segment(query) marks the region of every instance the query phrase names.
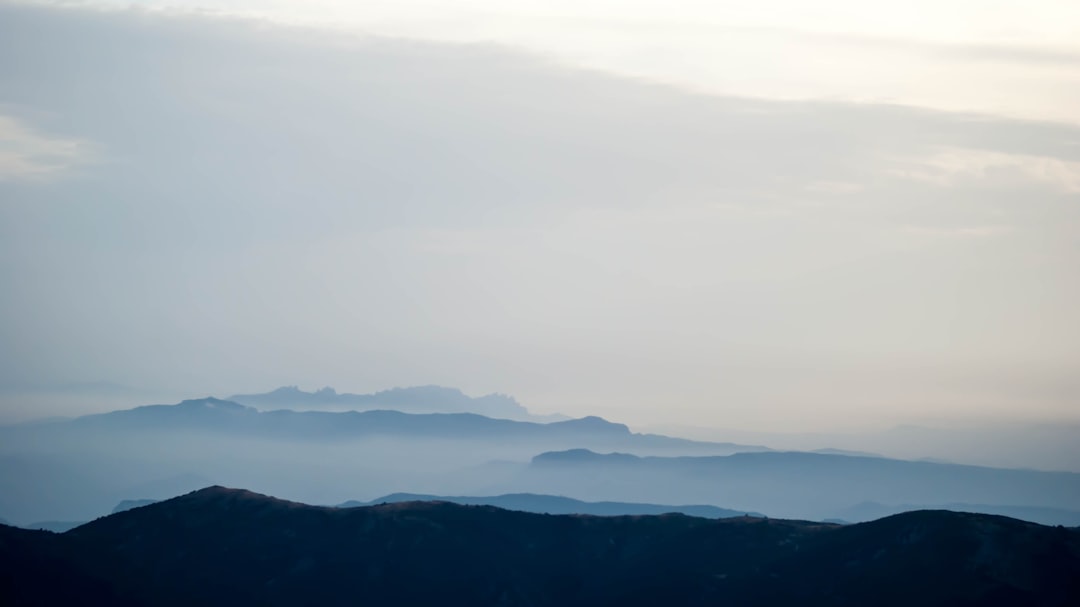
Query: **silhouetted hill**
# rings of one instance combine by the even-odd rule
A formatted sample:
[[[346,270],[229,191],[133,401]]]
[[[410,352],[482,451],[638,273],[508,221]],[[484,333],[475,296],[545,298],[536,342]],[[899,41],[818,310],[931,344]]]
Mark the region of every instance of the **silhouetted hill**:
[[[267,393],[233,395],[228,400],[262,409],[279,409],[364,410],[387,409],[413,413],[472,413],[495,418],[523,421],[559,421],[568,418],[558,415],[541,416],[532,414],[512,397],[504,394],[490,394],[473,398],[454,388],[430,385],[404,388],[395,388],[370,394],[337,393],[333,388],[326,387],[314,392],[306,392],[295,386],[282,387]]]
[[[1005,516],[1022,520],[1052,525],[1076,526],[1080,524],[1080,511],[1075,511],[1053,508],[1026,506],[960,503],[887,505],[874,502],[864,502],[840,511],[839,516],[848,521],[855,522],[869,521],[904,512],[919,510],[937,509],[964,512],[975,512]],[[1016,497],[1022,500],[1022,495]]]
[[[706,518],[726,518],[744,516],[764,516],[759,513],[750,513],[731,510],[709,505],[667,505],[615,502],[588,502],[560,496],[523,493],[481,497],[471,496],[445,496],[403,493],[395,493],[366,502],[350,501],[337,505],[341,508],[369,506],[390,503],[422,501],[441,501],[465,505],[487,505],[509,510],[547,514],[580,514],[600,516],[639,515],[655,515],[675,513]]]
[[[248,605],[719,605],[1075,605],[1080,598],[1080,533],[998,517],[938,511],[908,513],[869,523],[841,527],[804,522],[749,518],[708,519],[675,515],[635,517],[552,516],[438,502],[413,502],[349,509],[312,507],[237,490],[213,487],[167,501],[105,517],[62,535],[0,527],[0,572],[6,604],[56,605],[72,603],[223,606]]]
[[[1071,524],[1080,506],[1080,474],[996,468],[800,452],[765,452],[703,457],[640,457],[623,453],[602,454],[582,449],[541,453],[515,482],[537,492],[572,495],[589,500],[645,501],[660,494],[668,501],[722,504],[733,509],[752,509],[778,516],[820,520],[825,518],[854,519],[848,510],[852,504],[870,501],[886,504],[961,504],[976,507],[1009,507],[999,512],[1038,517],[1037,522],[1052,524]]]

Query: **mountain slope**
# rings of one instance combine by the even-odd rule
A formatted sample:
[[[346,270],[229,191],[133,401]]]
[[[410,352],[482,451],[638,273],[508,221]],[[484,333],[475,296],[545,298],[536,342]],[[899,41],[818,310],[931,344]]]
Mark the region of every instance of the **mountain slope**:
[[[20,577],[4,580],[10,596],[44,596],[62,590],[43,583],[57,568],[108,596],[151,605],[252,605],[449,604],[472,605],[713,605],[717,604],[800,605],[1070,605],[1080,598],[1080,534],[1072,530],[1043,527],[1000,517],[934,511],[910,513],[870,523],[841,527],[793,521],[739,518],[714,520],[676,515],[637,517],[550,516],[444,503],[415,502],[346,509],[312,507],[237,490],[216,487],[106,517],[59,536],[0,527],[0,564],[20,568]]]

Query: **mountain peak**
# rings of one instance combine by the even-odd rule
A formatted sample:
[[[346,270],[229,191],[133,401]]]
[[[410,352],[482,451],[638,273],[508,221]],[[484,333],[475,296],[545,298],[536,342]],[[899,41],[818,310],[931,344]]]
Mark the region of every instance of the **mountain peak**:
[[[200,408],[205,409],[245,410],[249,408],[235,402],[214,397],[209,396],[198,399],[190,399],[182,401],[174,406],[190,409]]]
[[[269,497],[264,495],[259,494],[243,489],[236,489],[230,488],[220,485],[212,485],[207,487],[190,492],[184,496],[179,497],[197,497],[208,496],[231,495],[242,495],[247,494],[254,495],[258,495],[262,497]]]
[[[297,385],[292,385],[288,386],[282,386],[275,389],[266,394],[277,395],[290,395],[299,394],[303,393]]]
[[[606,454],[597,453],[588,449],[579,448],[561,451],[551,451],[542,453],[533,457],[532,462],[536,464],[563,464],[572,463],[583,464],[604,462],[605,463],[627,463],[641,461],[639,457],[631,454],[614,452]]]
[[[588,416],[559,422],[554,422],[550,425],[592,433],[601,432],[622,435],[631,435],[629,427],[624,424],[609,421],[597,416]]]
[[[284,386],[267,393],[257,394],[239,394],[231,396],[229,400],[266,410],[283,409],[310,409],[367,411],[379,409],[391,409],[411,413],[471,413],[496,418],[523,421],[549,421],[552,416],[534,416],[511,396],[495,393],[472,397],[457,388],[434,385],[423,385],[410,387],[397,387],[368,394],[338,393],[334,388],[327,386],[312,392],[307,392],[295,386]]]
[[[193,504],[209,505],[214,504],[221,504],[228,505],[241,503],[248,504],[271,504],[285,506],[298,505],[294,502],[243,489],[231,488],[219,485],[213,485],[174,498],[153,504],[152,507],[186,507]],[[315,509],[315,506],[308,506]]]

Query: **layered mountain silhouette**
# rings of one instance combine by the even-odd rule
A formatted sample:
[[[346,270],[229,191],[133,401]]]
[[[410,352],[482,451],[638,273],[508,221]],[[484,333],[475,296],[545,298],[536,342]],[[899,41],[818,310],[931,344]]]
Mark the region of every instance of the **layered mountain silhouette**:
[[[537,605],[884,605],[1074,605],[1080,601],[1080,533],[993,516],[936,511],[911,512],[864,524],[842,526],[758,518],[706,519],[681,515],[609,517],[545,515],[439,502],[410,502],[355,508],[312,507],[239,490],[212,487],[177,498],[108,516],[61,535],[0,526],[0,592],[8,605],[50,605],[81,603],[124,605]]]
[[[799,452],[738,453],[728,456],[688,457],[641,457],[624,453],[603,454],[584,449],[540,453],[517,482],[543,493],[571,494],[583,499],[642,501],[657,494],[679,502],[724,504],[728,508],[756,509],[772,516],[818,519],[831,518],[851,520],[851,505],[869,501],[887,504],[957,504],[974,509],[1000,509],[1005,507],[1043,523],[1071,525],[1080,509],[1080,474],[986,467]]]
[[[523,493],[481,497],[471,496],[444,496],[404,493],[395,493],[378,498],[369,502],[350,501],[337,505],[342,508],[370,506],[391,503],[426,501],[439,501],[467,505],[487,505],[509,510],[547,514],[581,514],[599,516],[642,515],[656,515],[675,513],[706,518],[727,518],[743,516],[764,516],[759,513],[741,512],[709,505],[667,505],[619,502],[588,502],[560,496]]]
[[[727,452],[768,450],[762,446],[696,441],[659,435],[632,433],[626,425],[612,422],[593,416],[548,423],[528,422],[493,418],[471,413],[441,413],[415,414],[392,410],[348,411],[339,412],[278,410],[263,411],[231,401],[209,397],[188,400],[172,405],[151,405],[38,425],[35,429],[50,428],[92,429],[96,431],[145,432],[170,432],[193,431],[281,439],[347,440],[371,436],[408,436],[412,437],[512,441],[527,439],[568,441],[575,444],[596,441],[639,449],[671,449]]]
[[[351,508],[405,502],[435,501],[469,505],[487,505],[509,510],[547,514],[581,514],[599,516],[652,515],[675,513],[706,518],[726,518],[742,516],[765,516],[759,513],[747,513],[706,505],[668,505],[616,502],[586,502],[567,497],[524,493],[493,496],[446,496],[406,493],[394,493],[366,502],[352,500],[338,504],[337,508]],[[89,521],[66,522],[50,521],[23,525],[24,529],[43,530],[61,533],[87,523]],[[164,501],[152,499],[121,500],[112,510],[111,515]],[[0,524],[10,524],[1,518]]]
[[[531,413],[511,396],[500,394],[492,394],[476,397],[470,397],[457,388],[429,385],[423,386],[390,389],[369,394],[338,393],[332,387],[326,387],[313,392],[306,392],[295,386],[284,386],[267,393],[255,394],[240,394],[229,397],[228,400],[263,410],[284,409],[353,410],[360,411],[380,409],[388,409],[412,413],[472,413],[495,418],[523,421],[562,421],[570,418],[560,415],[536,415]]]
[[[160,499],[212,484],[265,487],[269,491],[318,503],[338,503],[358,494],[369,496],[404,491],[443,495],[488,495],[513,492],[536,492],[531,489],[495,490],[499,484],[511,481],[538,452],[582,447],[607,451],[630,451],[643,454],[719,454],[766,449],[760,446],[705,442],[632,432],[627,426],[595,417],[544,423],[498,419],[470,413],[409,413],[387,410],[333,412],[280,410],[266,411],[209,396],[170,405],[152,405],[71,419],[0,427],[0,478],[5,480],[0,496],[4,515],[17,524],[44,520],[80,522],[109,511],[118,501],[135,496]],[[648,499],[620,500],[671,504],[660,495]]]
[[[427,496],[487,496],[522,493],[568,496],[588,502],[713,505],[743,513],[758,512],[788,519],[862,521],[892,512],[929,506],[1011,515],[1046,524],[1076,525],[1080,504],[1080,474],[992,468],[834,453],[772,452],[759,446],[701,442],[632,432],[627,426],[594,417],[550,423],[523,422],[468,414],[415,414],[384,410],[337,412],[276,410],[266,411],[217,398],[202,398],[171,405],[154,405],[67,420],[0,428],[0,478],[4,478],[4,514],[19,525],[32,521],[84,521],[99,515],[133,494],[159,499],[213,483],[257,486],[312,502],[338,503],[357,493],[421,492]],[[893,509],[859,515],[852,506],[870,501]],[[74,523],[39,523],[43,528],[62,529]]]

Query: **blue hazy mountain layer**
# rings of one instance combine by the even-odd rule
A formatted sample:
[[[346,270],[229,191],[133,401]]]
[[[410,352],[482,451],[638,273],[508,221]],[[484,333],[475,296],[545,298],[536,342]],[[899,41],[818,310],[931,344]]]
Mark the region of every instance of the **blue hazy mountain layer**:
[[[121,500],[137,496],[158,500],[214,483],[240,485],[320,503],[337,503],[360,493],[374,495],[403,491],[453,495],[486,495],[509,492],[489,489],[516,476],[534,454],[546,451],[582,447],[600,450],[624,450],[647,454],[720,454],[765,447],[696,441],[632,432],[627,426],[592,417],[548,423],[507,420],[466,413],[416,414],[387,410],[333,412],[280,410],[266,411],[216,398],[201,398],[170,405],[152,405],[67,420],[0,427],[0,512],[16,524],[47,520],[65,521],[86,520],[107,512]]]
[[[670,448],[704,451],[765,451],[764,446],[698,441],[652,434],[632,433],[626,425],[612,422],[593,416],[548,423],[530,422],[494,418],[472,413],[436,413],[418,414],[389,410],[351,411],[336,412],[279,410],[263,411],[231,401],[208,397],[188,400],[172,405],[151,405],[46,424],[37,427],[151,432],[155,431],[172,432],[192,430],[273,438],[329,440],[355,438],[374,435],[393,436],[438,437],[457,439],[479,438],[501,440],[558,438],[579,440],[596,439],[618,442],[635,449]]]
[[[232,395],[228,400],[262,409],[323,409],[327,410],[342,409],[357,410],[388,409],[414,413],[473,413],[489,417],[525,421],[560,421],[570,418],[560,415],[536,415],[531,413],[511,396],[503,394],[490,394],[472,398],[456,388],[430,385],[391,389],[368,394],[339,393],[329,386],[312,392],[304,391],[295,386],[280,387],[268,393]]]
[[[707,505],[669,505],[617,502],[587,502],[562,496],[523,493],[481,497],[471,496],[444,496],[404,493],[395,493],[378,498],[369,502],[350,501],[338,505],[342,508],[367,506],[379,504],[419,501],[440,501],[466,505],[485,505],[511,510],[547,514],[581,514],[603,516],[638,515],[657,515],[669,513],[676,513],[707,518],[725,518],[743,516],[763,516],[759,513],[738,511]]]
[[[13,522],[90,520],[133,495],[160,499],[215,482],[250,486],[307,501],[339,503],[358,493],[377,495],[406,491],[433,496],[497,495],[526,493],[573,497],[583,501],[646,504],[698,504],[785,518],[861,520],[851,505],[873,502],[907,510],[909,504],[1004,513],[1047,524],[1075,525],[1080,505],[1080,474],[996,468],[825,453],[771,452],[755,446],[700,442],[631,432],[627,426],[594,417],[545,424],[489,418],[474,414],[414,414],[381,410],[361,412],[266,411],[211,397],[169,405],[154,405],[63,421],[0,428],[0,511]]]
[[[828,518],[852,520],[851,505],[866,502],[886,504],[933,504],[948,508],[956,505],[978,511],[1022,514],[1024,518],[1046,524],[1071,524],[1080,508],[1080,474],[977,466],[799,452],[766,452],[700,457],[641,457],[625,453],[600,454],[584,448],[539,454],[517,482],[545,493],[571,493],[583,499],[609,499],[639,501],[646,496],[662,495],[669,500],[720,504],[733,509],[756,509],[774,516],[820,520]]]
[[[114,507],[111,512],[113,514],[156,503],[161,500],[151,499],[130,499],[126,500],[123,500]]]

